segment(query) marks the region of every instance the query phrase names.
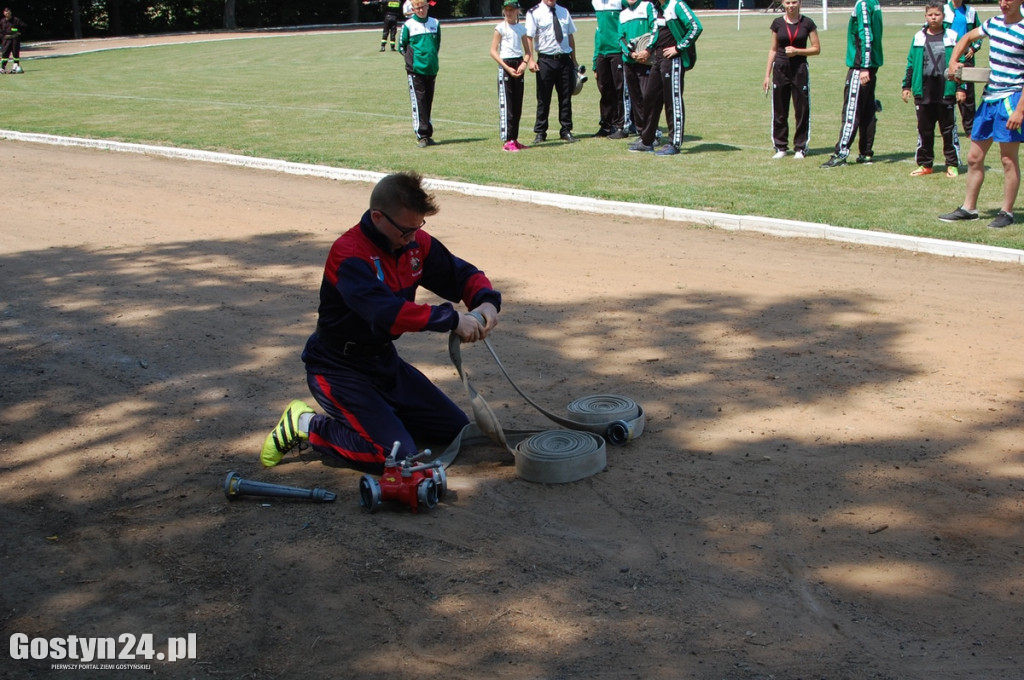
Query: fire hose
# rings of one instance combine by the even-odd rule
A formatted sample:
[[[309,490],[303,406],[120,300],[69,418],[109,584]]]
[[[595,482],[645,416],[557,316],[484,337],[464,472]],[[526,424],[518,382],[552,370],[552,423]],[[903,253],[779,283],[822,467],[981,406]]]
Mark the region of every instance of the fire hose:
[[[616,445],[624,445],[642,434],[645,422],[644,410],[631,399],[615,395],[595,395],[574,400],[567,408],[570,417],[559,416],[544,409],[534,401],[517,385],[503,365],[489,339],[483,341],[501,372],[520,396],[547,418],[566,429],[550,430],[504,430],[486,401],[473,386],[463,366],[461,351],[461,341],[455,333],[449,335],[449,355],[462,381],[471,403],[474,418],[437,459],[446,467],[451,464],[463,446],[492,442],[503,447],[514,457],[517,476],[528,481],[546,483],[567,483],[588,477],[604,469],[607,463],[606,439]]]

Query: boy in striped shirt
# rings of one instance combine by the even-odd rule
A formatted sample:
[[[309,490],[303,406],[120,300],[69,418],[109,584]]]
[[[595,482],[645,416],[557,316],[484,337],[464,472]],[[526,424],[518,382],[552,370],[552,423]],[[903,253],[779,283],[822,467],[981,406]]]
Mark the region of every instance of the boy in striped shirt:
[[[938,216],[941,221],[952,222],[978,219],[977,201],[984,178],[985,157],[994,140],[998,142],[1004,175],[1003,203],[995,218],[988,226],[994,228],[1004,228],[1014,223],[1013,208],[1020,183],[1019,146],[1024,137],[1021,127],[1024,120],[1024,103],[1021,96],[1024,83],[1024,16],[1021,12],[1021,0],[999,0],[1002,15],[993,17],[967,33],[959,40],[950,57],[947,77],[954,80],[958,61],[972,43],[984,37],[990,40],[990,75],[982,96],[982,102],[975,116],[967,160],[968,170],[964,204],[953,212]]]

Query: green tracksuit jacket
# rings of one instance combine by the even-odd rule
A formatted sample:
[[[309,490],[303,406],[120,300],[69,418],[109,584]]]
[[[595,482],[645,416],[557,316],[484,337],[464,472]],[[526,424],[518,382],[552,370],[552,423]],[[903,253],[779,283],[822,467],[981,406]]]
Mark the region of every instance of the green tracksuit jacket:
[[[846,63],[848,67],[861,69],[878,68],[883,65],[883,51],[882,46],[883,26],[882,11],[878,0],[858,0],[852,10],[848,25]]]
[[[653,32],[657,15],[656,7],[647,0],[639,0],[628,4],[620,13],[620,47],[625,63],[638,63],[629,56],[630,52],[628,45],[630,41]]]
[[[902,89],[911,91],[915,99],[923,96],[923,63],[927,29],[923,29],[914,35],[907,59],[907,68],[902,84]],[[945,59],[944,64],[948,67],[950,57],[958,39],[955,31],[946,28],[943,35],[943,42],[945,49]],[[955,81],[946,80],[943,93],[943,97],[954,97],[958,86]]]
[[[441,42],[441,38],[439,22],[434,17],[427,17],[424,21],[414,15],[404,23],[400,37],[398,48],[405,58],[407,72],[429,76],[436,76],[439,69],[439,53]]]
[[[676,42],[683,69],[689,70],[695,65],[697,58],[695,43],[703,30],[702,24],[689,6],[682,0],[668,0],[664,6],[664,14],[665,24],[669,29]]]

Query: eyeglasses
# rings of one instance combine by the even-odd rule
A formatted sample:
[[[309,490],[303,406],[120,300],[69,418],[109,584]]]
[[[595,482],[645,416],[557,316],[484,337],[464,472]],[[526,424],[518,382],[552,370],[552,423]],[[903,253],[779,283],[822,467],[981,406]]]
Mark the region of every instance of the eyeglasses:
[[[377,210],[391,223],[391,225],[398,229],[403,238],[412,234],[426,226],[426,221],[421,222],[418,226],[410,228],[401,226],[392,219],[388,214],[381,210]]]

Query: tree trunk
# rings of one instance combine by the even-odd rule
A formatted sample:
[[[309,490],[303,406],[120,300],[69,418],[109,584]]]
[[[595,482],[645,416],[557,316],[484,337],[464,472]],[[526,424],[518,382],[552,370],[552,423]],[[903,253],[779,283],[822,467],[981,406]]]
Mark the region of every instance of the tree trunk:
[[[224,11],[224,29],[231,30],[237,28],[236,15],[235,16],[236,0],[225,0]]]
[[[72,0],[71,4],[72,6],[73,34],[75,39],[81,39],[83,36],[81,22],[81,12],[79,0]]]
[[[121,8],[121,0],[111,0],[107,6],[109,25],[109,31],[111,35],[119,36],[123,34],[123,28]]]

